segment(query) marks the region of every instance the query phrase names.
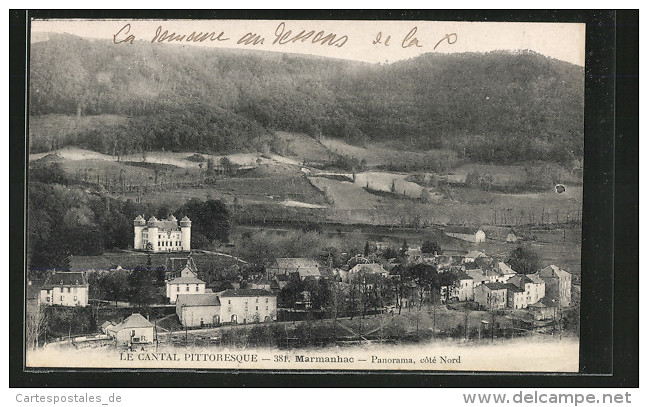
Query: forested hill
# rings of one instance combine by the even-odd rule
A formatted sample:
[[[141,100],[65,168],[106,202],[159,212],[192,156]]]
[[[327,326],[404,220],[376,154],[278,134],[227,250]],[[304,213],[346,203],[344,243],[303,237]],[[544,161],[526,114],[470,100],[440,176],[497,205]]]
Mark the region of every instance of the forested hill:
[[[31,115],[62,114],[77,116],[111,114],[130,118],[124,123],[75,135],[74,142],[104,152],[150,150],[158,149],[227,152],[257,149],[271,130],[297,131],[347,139],[355,143],[398,140],[402,148],[450,148],[474,160],[510,162],[532,159],[566,162],[583,154],[583,68],[530,52],[504,52],[453,54],[426,54],[416,58],[387,65],[376,65],[279,53],[229,50],[147,43],[117,46],[107,41],[89,40],[67,35],[50,34],[48,41],[33,44],[31,51],[31,78],[30,109]]]

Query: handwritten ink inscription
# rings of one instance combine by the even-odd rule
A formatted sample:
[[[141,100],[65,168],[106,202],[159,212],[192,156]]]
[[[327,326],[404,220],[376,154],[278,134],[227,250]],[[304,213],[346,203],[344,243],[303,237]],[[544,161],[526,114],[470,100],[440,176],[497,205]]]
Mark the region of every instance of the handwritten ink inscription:
[[[282,45],[301,42],[301,43],[341,48],[351,40],[348,35],[331,32],[312,30],[305,30],[295,31],[288,29],[285,22],[280,22],[274,30],[274,37],[269,45]],[[195,43],[210,42],[224,42],[232,39],[223,31],[193,31],[189,33],[178,33],[165,29],[160,25],[156,29],[154,34],[150,40],[151,43],[168,43],[191,42]],[[131,24],[127,23],[118,30],[113,36],[113,44],[133,44],[137,36],[131,33]],[[418,27],[414,26],[402,38],[400,47],[406,49],[411,47],[423,49],[424,45],[417,35]],[[238,38],[235,44],[250,46],[261,45],[265,43],[266,39],[261,33],[248,32]],[[379,31],[371,43],[374,45],[391,46],[392,35]],[[433,51],[444,42],[451,45],[457,42],[459,36],[455,33],[448,33],[434,45]]]

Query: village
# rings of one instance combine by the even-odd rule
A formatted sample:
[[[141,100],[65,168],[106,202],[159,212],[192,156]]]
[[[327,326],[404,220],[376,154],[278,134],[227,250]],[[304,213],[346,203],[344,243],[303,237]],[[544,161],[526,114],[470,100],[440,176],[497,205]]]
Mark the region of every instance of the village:
[[[485,253],[479,246],[489,238],[482,228],[447,228],[446,235],[470,243],[476,249],[460,254],[444,254],[438,243],[426,241],[419,245],[395,247],[385,242],[366,242],[363,253],[351,254],[343,266],[310,258],[279,258],[261,267],[239,267],[239,258],[233,272],[225,279],[214,282],[199,269],[195,260],[201,251],[191,249],[191,220],[185,216],[179,221],[172,215],[160,220],[153,216],[146,220],[141,214],[133,222],[133,251],[146,254],[148,265],[129,271],[118,265],[108,269],[49,271],[43,280],[27,282],[27,331],[32,333],[32,346],[117,347],[135,350],[166,343],[188,345],[190,335],[194,341],[202,339],[211,344],[220,344],[228,329],[243,327],[279,329],[285,340],[284,346],[303,345],[295,331],[300,323],[322,322],[333,328],[320,332],[309,327],[307,343],[316,344],[338,343],[344,340],[384,341],[418,340],[440,336],[468,339],[544,334],[561,335],[566,327],[565,315],[572,309],[578,293],[573,290],[572,274],[554,264],[535,269],[516,270],[507,257]],[[147,282],[159,295],[149,304],[133,304],[125,295],[120,299],[119,288],[112,288],[111,302],[92,295],[101,291],[93,286],[111,275],[124,272],[144,275]],[[66,336],[41,339],[47,309],[52,310],[90,310],[92,322],[81,332],[72,332],[72,322]],[[522,250],[515,232],[511,229],[504,238],[513,253]],[[159,263],[163,257],[165,266],[152,270],[152,259]],[[423,314],[427,315],[430,327],[426,329]]]

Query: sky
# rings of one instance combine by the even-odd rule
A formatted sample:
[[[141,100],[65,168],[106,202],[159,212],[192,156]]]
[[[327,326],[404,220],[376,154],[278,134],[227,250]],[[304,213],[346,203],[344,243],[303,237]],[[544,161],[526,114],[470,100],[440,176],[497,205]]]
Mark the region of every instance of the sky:
[[[46,32],[66,33],[88,38],[100,38],[118,42],[115,46],[129,46],[131,41],[159,42],[168,43],[169,35],[184,36],[182,41],[170,41],[185,46],[203,46],[248,49],[308,54],[374,63],[389,63],[418,56],[424,53],[488,52],[495,50],[531,50],[553,58],[584,66],[585,52],[585,24],[575,23],[511,23],[489,22],[407,21],[296,20],[57,20],[33,20],[31,25],[33,41],[43,40]],[[210,37],[202,42],[186,41],[195,32],[193,39],[203,34]],[[312,34],[303,41],[294,37],[302,32]],[[214,40],[220,33],[220,40]],[[331,40],[322,45],[327,38]]]

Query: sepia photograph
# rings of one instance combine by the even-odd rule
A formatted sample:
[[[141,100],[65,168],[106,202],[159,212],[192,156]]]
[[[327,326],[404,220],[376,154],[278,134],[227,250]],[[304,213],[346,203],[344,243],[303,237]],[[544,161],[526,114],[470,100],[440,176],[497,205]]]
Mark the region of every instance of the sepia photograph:
[[[26,241],[24,333],[24,369],[189,369],[223,371],[510,372],[576,373],[579,369],[584,151],[585,23],[379,20],[249,20],[33,19],[29,22]]]

